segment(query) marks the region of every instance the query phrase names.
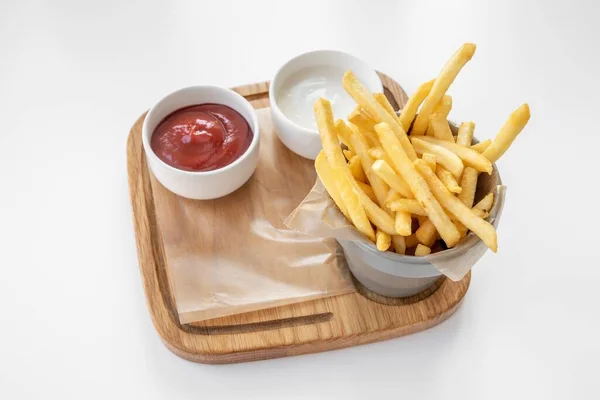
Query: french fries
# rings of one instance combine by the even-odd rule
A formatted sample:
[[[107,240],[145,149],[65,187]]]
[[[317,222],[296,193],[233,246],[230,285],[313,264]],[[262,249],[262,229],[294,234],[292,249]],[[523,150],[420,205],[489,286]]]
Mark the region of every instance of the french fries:
[[[377,230],[376,233],[376,246],[379,251],[387,251],[391,245],[391,236],[386,233],[379,230]]]
[[[448,119],[447,118],[452,108],[452,97],[448,95],[444,95],[440,101],[439,102],[434,110],[434,114],[442,115],[444,119]]]
[[[345,150],[344,148],[343,153],[345,157],[348,161],[355,155],[353,151],[346,149]],[[338,137],[339,135],[339,128],[338,130]],[[336,128],[337,130],[337,126],[336,124]]]
[[[398,118],[393,107],[390,103],[386,96],[382,93],[374,93],[373,95],[380,105],[392,116],[397,119]]]
[[[423,245],[422,244],[418,244],[416,247],[415,252],[415,256],[422,256],[429,255],[431,252],[431,248]]]
[[[410,143],[405,131],[400,125],[397,119],[388,113],[385,109],[366,88],[362,85],[351,71],[347,71],[343,77],[342,82],[345,89],[351,97],[379,123],[384,122],[388,124],[399,141],[405,152],[411,161],[417,158],[414,150]]]
[[[395,215],[395,229],[397,233],[403,236],[409,236],[412,232],[411,228],[412,222],[410,213],[406,212],[398,211]]]
[[[498,134],[494,138],[490,146],[485,151],[483,154],[490,162],[496,162],[507,150],[530,119],[530,110],[528,104],[525,103],[514,111],[510,116]]]
[[[421,156],[421,157],[424,161],[428,163],[428,164],[432,170],[435,170],[436,166],[436,158],[434,154],[430,153],[423,153]]]
[[[430,219],[426,219],[419,227],[415,233],[415,236],[418,242],[426,246],[431,247],[436,240],[437,232],[436,227]]]
[[[377,202],[377,199],[375,195],[372,187],[368,184],[363,182],[357,181],[358,185],[360,186],[363,191],[372,201]]]
[[[390,189],[385,199],[385,204],[387,205],[392,202],[396,200],[398,200],[402,198],[400,194],[394,190],[392,189]]]
[[[477,210],[480,210],[487,213],[491,210],[493,204],[494,198],[494,194],[492,193],[488,193],[485,197],[476,204],[473,208]]]
[[[451,151],[435,143],[431,143],[423,139],[427,138],[423,136],[413,137],[412,136],[411,141],[417,154],[421,155],[424,153],[429,153],[434,154],[437,164],[439,164],[449,171],[456,177],[460,177],[464,168],[462,160],[455,154]]]
[[[395,134],[389,124],[384,122],[376,125],[375,128],[383,147],[395,164],[397,170],[409,186],[414,196],[427,211],[429,217],[448,246],[453,247],[457,243],[460,238],[459,233],[446,214],[439,203],[433,196],[428,186],[421,176],[416,170]]]
[[[421,174],[423,178],[428,184],[436,199],[459,221],[481,238],[484,243],[495,253],[497,250],[497,235],[493,226],[486,221],[474,214],[472,210],[464,204],[447,190],[443,184],[425,162],[417,159],[414,163],[417,169]]]
[[[466,43],[460,48],[444,66],[434,83],[429,94],[425,100],[414,123],[412,130],[412,134],[417,135],[423,135],[427,128],[430,116],[441,99],[466,63],[471,59],[475,52],[476,46],[471,43]]]
[[[444,184],[449,191],[453,193],[461,193],[462,189],[457,182],[454,176],[450,172],[440,165],[436,165],[435,169],[433,169],[438,177]]]
[[[349,128],[344,124],[339,128],[351,131],[350,135],[350,139],[360,160],[368,180],[371,184],[371,189],[374,197],[369,196],[373,201],[378,203],[392,218],[394,214],[385,206],[386,200],[391,192],[388,185],[375,175],[372,169],[373,159],[369,153],[369,148],[366,139],[358,128],[351,123]],[[398,235],[392,235],[391,238],[395,251],[400,254],[404,254],[406,249],[404,238]],[[364,192],[368,195],[367,191]]]
[[[335,123],[335,129],[336,129],[339,141],[343,143],[348,149],[348,151],[353,152],[353,150],[348,133],[346,130],[342,130],[338,127],[345,122],[339,118]],[[345,156],[349,160],[351,157]],[[346,154],[345,151],[344,154]]]
[[[321,98],[316,101],[314,105],[314,113],[322,144],[324,153],[333,173],[341,200],[345,205],[351,221],[356,228],[371,241],[375,241],[375,233],[367,216],[365,210],[354,191],[351,183],[353,179],[349,169],[344,159],[338,139],[333,120],[333,113],[329,101]]]
[[[348,165],[352,174],[352,175],[357,181],[365,183],[367,180],[366,176],[361,165],[360,158],[356,155],[349,160]]]
[[[492,164],[485,154],[483,155],[469,148],[464,147],[458,144],[426,136],[422,137],[418,136],[411,137],[411,141],[420,140],[436,145],[440,146],[450,151],[460,158],[465,165],[476,169],[481,172],[486,172],[490,175],[493,169]]]
[[[408,132],[415,117],[418,109],[421,104],[429,94],[431,90],[435,80],[431,80],[419,86],[415,92],[411,95],[407,103],[402,110],[398,118],[401,125],[405,132]]]
[[[366,139],[360,130],[350,123],[351,137],[351,141],[361,162],[364,171],[375,195],[380,205],[385,204],[385,199],[389,191],[389,187],[385,182],[378,178],[372,170],[372,166],[374,161],[370,155],[368,150],[369,148]]]
[[[393,251],[399,254],[427,255],[445,248],[435,241],[443,240],[447,247],[453,247],[471,230],[493,251],[497,251],[497,235],[493,226],[486,220],[495,201],[493,193],[488,193],[473,207],[480,172],[492,173],[493,165],[507,150],[530,119],[529,106],[525,103],[513,112],[493,140],[489,139],[472,145],[475,123],[471,121],[461,123],[457,136],[453,136],[448,117],[453,105],[453,98],[446,92],[460,71],[472,57],[476,48],[474,44],[466,43],[446,63],[436,79],[419,85],[398,116],[384,93],[370,93],[350,70],[345,73],[342,80],[343,87],[358,105],[347,117],[348,124],[343,120],[334,121],[330,103],[324,99],[318,99],[314,106],[315,116],[323,148],[315,160],[316,171],[325,188],[340,211],[380,251]],[[413,229],[415,220],[419,221],[417,231]]]
[[[427,216],[427,213],[424,208],[420,205],[418,201],[414,199],[398,199],[386,204],[392,211],[400,211],[419,216]]]
[[[454,143],[454,138],[453,136],[446,118],[447,117],[442,114],[435,113],[431,115],[429,122],[429,126],[427,132],[428,136],[430,134],[434,137],[441,140],[448,141]]]
[[[490,146],[492,142],[491,139],[487,139],[483,141],[474,145],[470,146],[471,149],[476,151],[480,153],[482,153]]]
[[[470,147],[474,133],[475,123],[471,121],[467,122],[462,122],[458,130],[457,138],[456,143],[464,147]]]
[[[383,160],[378,160],[373,163],[372,168],[374,172],[394,190],[401,194],[403,196],[410,199],[415,198],[410,188],[406,183],[400,176],[396,174],[392,167]]]
[[[315,168],[318,176],[327,191],[345,217],[350,220],[351,218],[348,213],[346,205],[343,201],[337,186],[337,177],[327,160],[323,151],[320,151],[315,160]]]
[[[461,192],[458,197],[460,201],[462,201],[467,207],[471,208],[473,205],[476,189],[479,172],[473,168],[467,167],[464,171],[460,182]]]

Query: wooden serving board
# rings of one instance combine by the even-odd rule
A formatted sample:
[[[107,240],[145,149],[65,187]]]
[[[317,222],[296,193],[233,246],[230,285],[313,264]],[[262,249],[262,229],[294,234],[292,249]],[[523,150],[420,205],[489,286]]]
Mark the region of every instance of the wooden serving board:
[[[409,298],[389,299],[370,292],[355,281],[358,292],[349,294],[240,314],[189,324],[180,324],[168,276],[160,226],[157,221],[152,193],[152,181],[146,163],[141,137],[144,114],[131,129],[127,144],[127,155],[129,183],[140,269],[149,310],[155,327],[165,345],[175,354],[190,361],[215,364],[233,363],[281,357],[336,349],[398,337],[427,329],[442,322],[456,311],[469,287],[470,273],[458,283],[442,277],[435,285],[424,292]],[[268,82],[264,82],[233,88],[250,101],[256,109],[269,107]],[[405,92],[395,81],[380,72],[386,95],[396,109],[401,108],[407,100]]]

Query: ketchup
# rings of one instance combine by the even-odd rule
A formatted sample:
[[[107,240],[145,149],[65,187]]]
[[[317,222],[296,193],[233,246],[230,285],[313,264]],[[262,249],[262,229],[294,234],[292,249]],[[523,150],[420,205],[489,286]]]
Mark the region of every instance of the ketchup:
[[[209,171],[224,167],[234,162],[248,149],[253,137],[253,133],[248,123],[238,112],[227,106],[218,104],[201,104],[180,109],[167,116],[156,128],[151,139],[151,148],[162,161],[176,168],[189,171]]]

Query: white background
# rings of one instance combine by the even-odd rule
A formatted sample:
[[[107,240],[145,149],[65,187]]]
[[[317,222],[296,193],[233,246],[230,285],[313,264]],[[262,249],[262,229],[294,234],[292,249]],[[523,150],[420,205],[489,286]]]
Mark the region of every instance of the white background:
[[[0,0],[0,297],[0,398],[39,398],[285,398],[535,398],[597,398],[600,349],[598,231],[598,178],[600,62],[599,2],[499,1],[420,2],[336,1],[263,2],[259,1],[34,1]],[[499,233],[499,254],[488,253],[475,268],[471,287],[461,308],[450,320],[426,332],[385,342],[326,353],[229,366],[210,366],[190,363],[174,356],[163,346],[153,328],[146,306],[138,269],[128,192],[125,153],[126,135],[137,117],[163,95],[182,86],[199,83],[230,86],[270,79],[278,66],[294,55],[311,49],[332,48],[350,52],[397,79],[410,92],[420,83],[434,77],[448,57],[465,41],[476,42],[478,51],[450,90],[454,99],[453,120],[475,119],[479,139],[492,137],[512,110],[527,100],[533,113],[530,124],[498,164],[509,192]]]

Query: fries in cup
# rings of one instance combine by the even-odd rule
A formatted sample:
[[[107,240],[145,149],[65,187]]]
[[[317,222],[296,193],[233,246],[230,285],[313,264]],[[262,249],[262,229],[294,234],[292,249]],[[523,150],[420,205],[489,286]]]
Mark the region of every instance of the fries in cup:
[[[493,165],[507,150],[530,119],[530,108],[526,103],[515,110],[494,138],[473,145],[475,122],[463,122],[458,129],[447,120],[454,101],[446,92],[459,73],[475,52],[475,44],[466,43],[450,59],[442,69],[438,77],[419,86],[398,115],[384,93],[370,93],[350,70],[343,75],[342,84],[357,105],[347,118],[348,124],[342,119],[335,121],[329,100],[318,99],[313,106],[323,148],[315,160],[317,174],[337,207],[347,220],[380,251],[426,256],[441,249],[454,247],[470,230],[495,253],[498,247],[496,230],[486,219],[492,209],[495,199],[493,193],[488,193],[473,207],[480,173],[492,174]]]

